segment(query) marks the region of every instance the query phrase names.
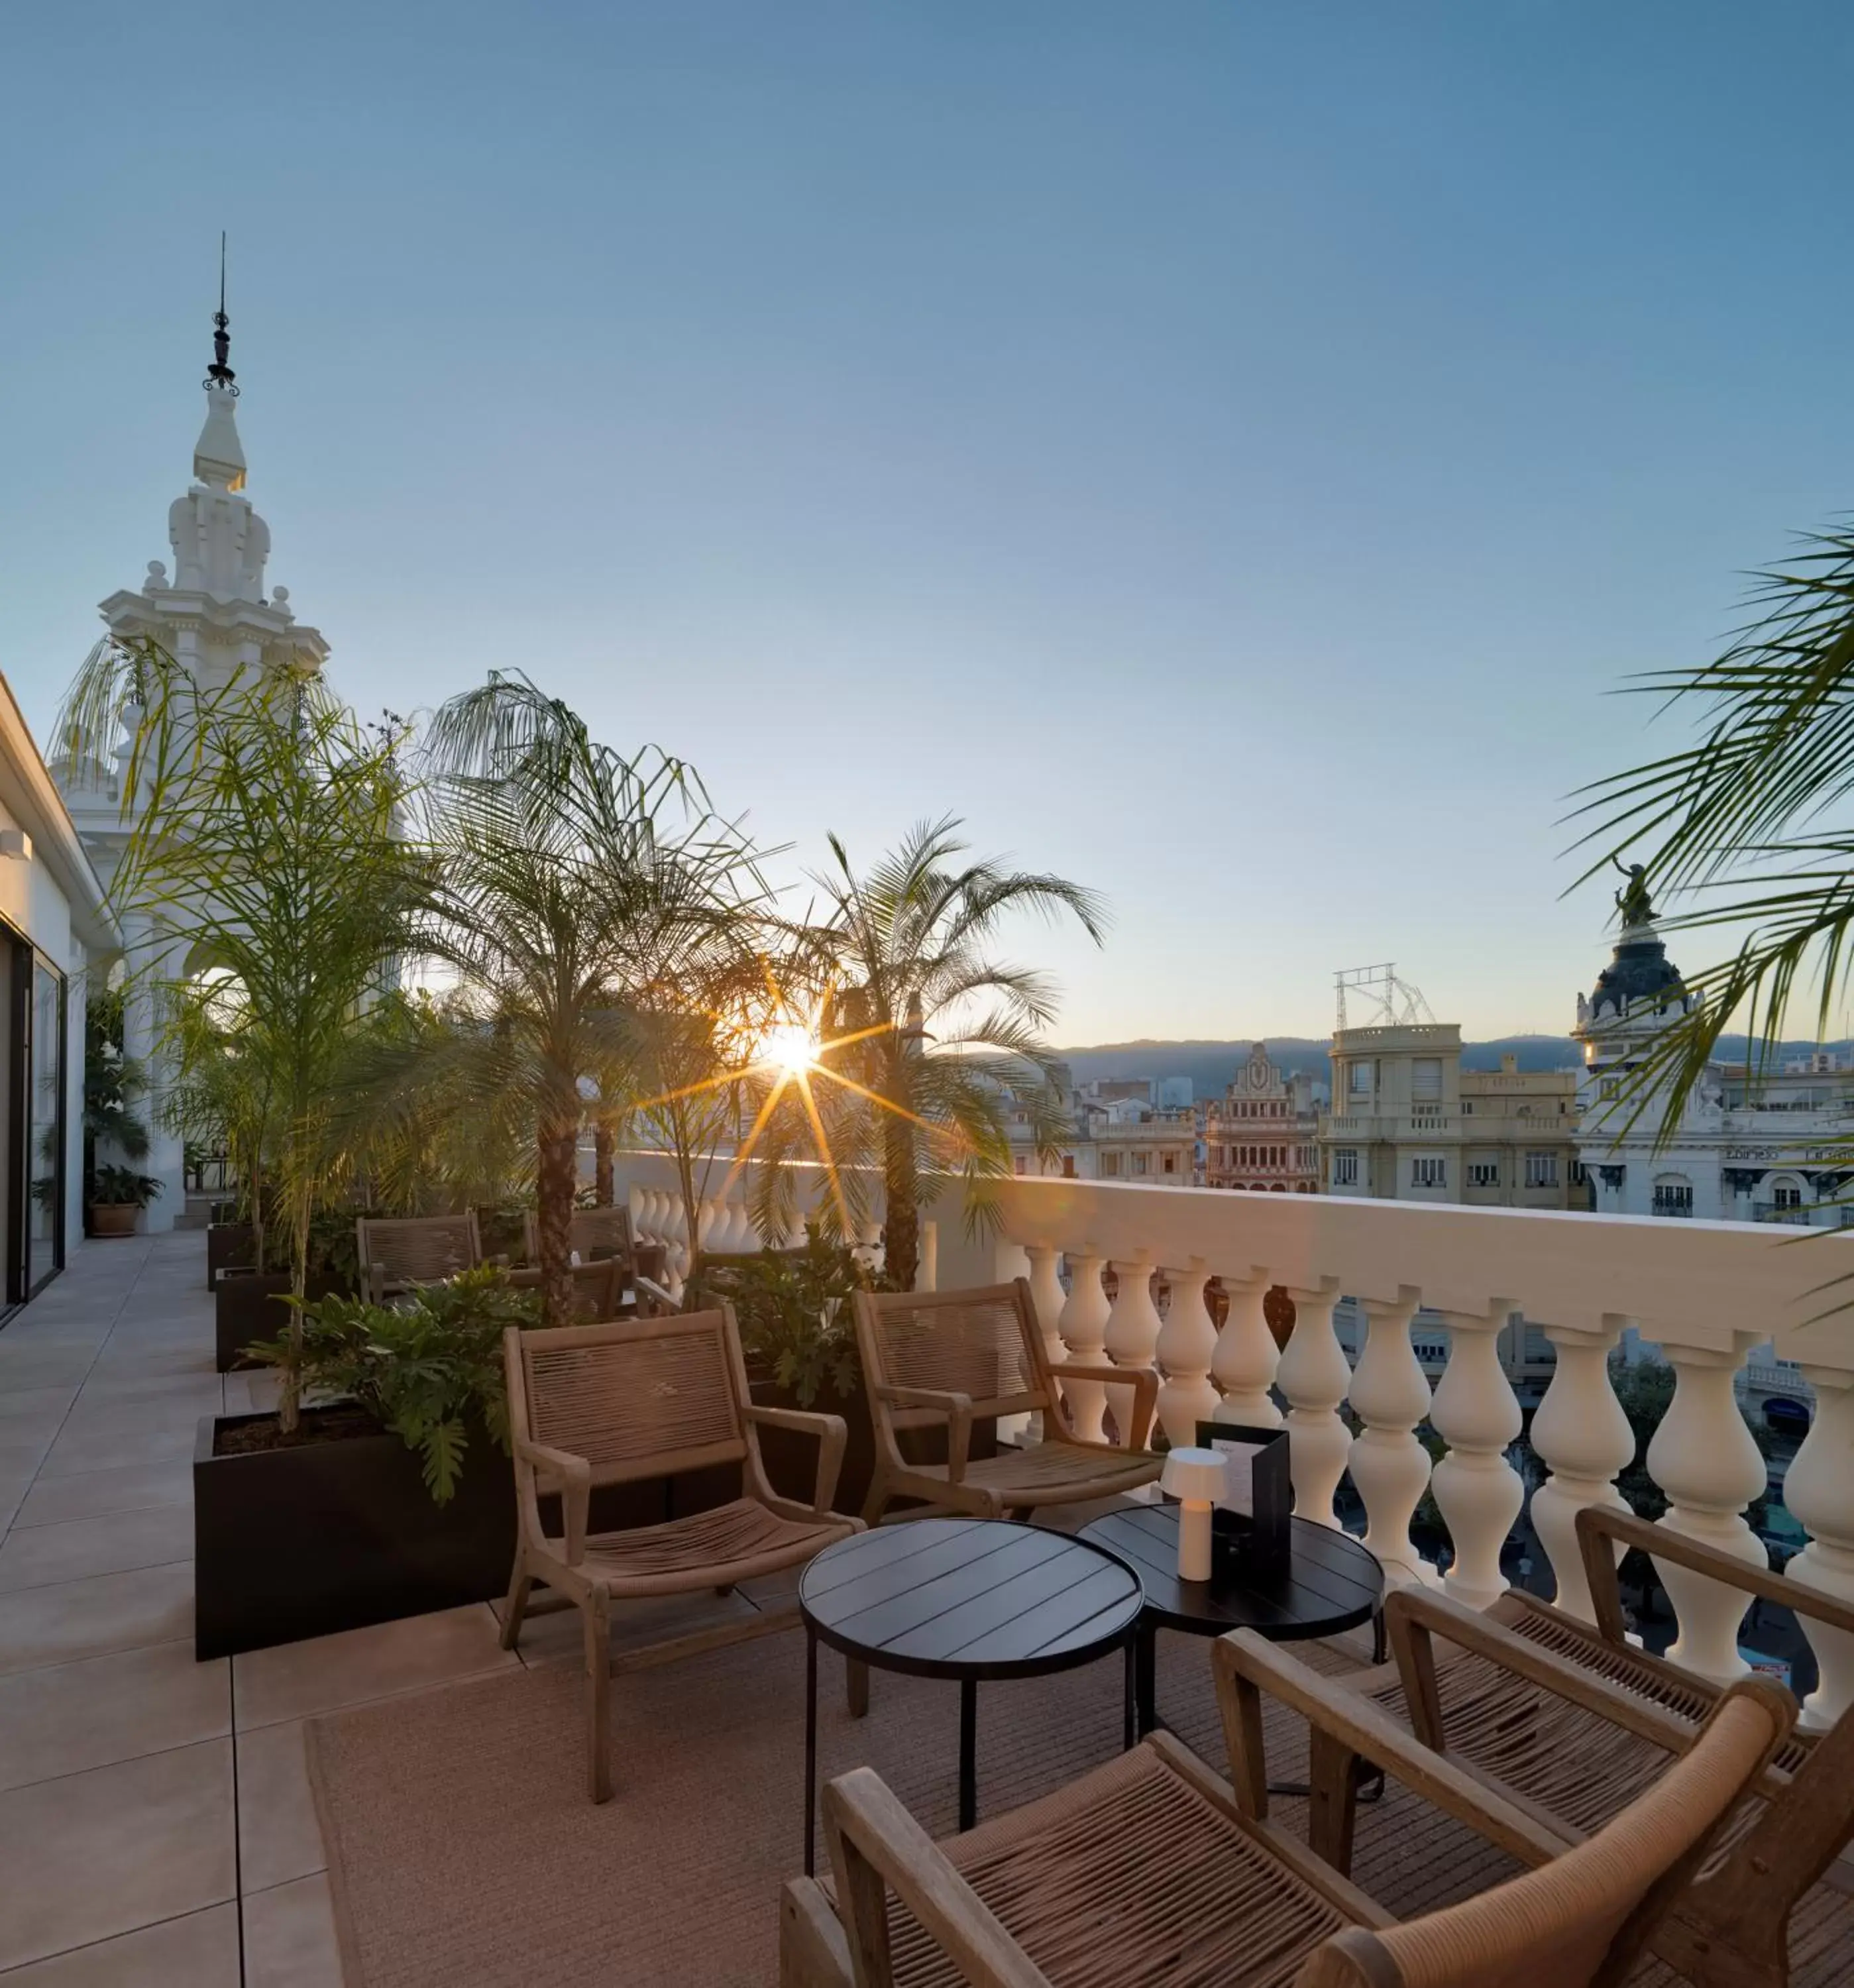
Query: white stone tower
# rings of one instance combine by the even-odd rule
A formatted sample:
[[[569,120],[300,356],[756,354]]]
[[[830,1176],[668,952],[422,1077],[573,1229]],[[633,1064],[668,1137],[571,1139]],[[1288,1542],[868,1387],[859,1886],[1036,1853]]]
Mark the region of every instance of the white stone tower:
[[[230,364],[222,257],[220,306],[214,316],[214,358],[204,380],[207,415],[193,454],[193,483],[169,506],[167,535],[174,565],[152,560],[140,588],[110,593],[99,610],[112,637],[150,639],[177,659],[204,688],[220,688],[238,671],[278,668],[319,674],[329,651],[319,631],[296,622],[285,587],[265,587],[270,530],[244,492],[248,469],[235,418],[239,390]],[[144,1215],[150,1231],[171,1229],[186,1206],[181,1142],[157,1124],[161,1073],[154,1055],[154,1021],[149,979],[184,970],[190,945],[185,934],[132,913],[123,918],[130,984],[125,1049],[150,1071],[151,1151],[145,1170],[162,1179],[164,1191]],[[106,885],[111,883],[135,815],[123,810],[121,792],[130,742],[124,737],[110,766],[57,759],[52,769],[83,843]]]

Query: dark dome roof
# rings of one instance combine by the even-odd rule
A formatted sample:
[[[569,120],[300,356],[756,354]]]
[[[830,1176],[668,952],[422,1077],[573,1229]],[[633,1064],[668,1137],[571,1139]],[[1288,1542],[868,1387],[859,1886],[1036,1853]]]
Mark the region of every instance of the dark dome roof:
[[[1629,928],[1616,947],[1612,961],[1599,977],[1589,1003],[1592,1017],[1608,1009],[1623,1015],[1629,1004],[1647,999],[1660,1006],[1684,998],[1680,972],[1667,958],[1665,945],[1652,928]]]

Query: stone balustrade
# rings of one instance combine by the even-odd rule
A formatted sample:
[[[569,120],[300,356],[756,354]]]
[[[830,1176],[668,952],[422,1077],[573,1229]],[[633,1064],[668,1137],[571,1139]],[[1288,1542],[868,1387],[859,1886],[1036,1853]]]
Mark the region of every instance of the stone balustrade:
[[[1734,1383],[1754,1353],[1796,1363],[1816,1395],[1816,1416],[1787,1477],[1786,1503],[1812,1540],[1791,1567],[1797,1577],[1854,1601],[1854,1315],[1822,1287],[1854,1266],[1848,1237],[1832,1231],[1802,1242],[1782,1228],[1022,1178],[997,1184],[997,1222],[974,1233],[955,1198],[924,1212],[937,1231],[936,1275],[942,1289],[1023,1275],[1052,1356],[1159,1372],[1159,1417],[1170,1442],[1190,1442],[1201,1419],[1275,1425],[1285,1399],[1297,1513],[1334,1525],[1334,1497],[1347,1471],[1366,1510],[1368,1542],[1396,1579],[1434,1581],[1471,1606],[1486,1606],[1505,1588],[1500,1550],[1528,1493],[1507,1455],[1522,1416],[1499,1354],[1499,1337],[1515,1312],[1544,1331],[1556,1361],[1530,1436],[1548,1475],[1531,1493],[1532,1523],[1550,1564],[1559,1604],[1588,1619],[1591,1607],[1576,1549],[1574,1515],[1585,1503],[1620,1503],[1615,1479],[1633,1457],[1629,1428],[1610,1381],[1609,1356],[1629,1329],[1672,1365],[1675,1390],[1646,1462],[1669,1501],[1661,1523],[1751,1562],[1765,1552],[1744,1514],[1765,1487],[1765,1466],[1737,1406]],[[1665,1567],[1659,1570],[1679,1621],[1673,1658],[1721,1682],[1741,1673],[1739,1598],[1716,1582]],[[640,1232],[667,1241],[687,1273],[688,1225],[660,1158],[630,1155],[620,1168]],[[1820,1727],[1854,1701],[1854,1643],[1812,1632],[1822,1680],[1805,1707],[1805,1723]],[[1411,1517],[1431,1491],[1455,1549],[1445,1574],[1425,1563],[1411,1539]],[[1080,1434],[1098,1436],[1117,1389],[1089,1381],[1067,1388],[1067,1414]],[[1449,1355],[1432,1392],[1410,1342],[1418,1307],[1446,1332]],[[1273,1286],[1292,1295],[1297,1323],[1281,1352],[1263,1312]],[[1355,1299],[1366,1324],[1355,1367],[1334,1329],[1334,1306]],[[1221,1331],[1204,1300],[1212,1276],[1228,1298]],[[1426,1423],[1446,1446],[1435,1464],[1417,1432]],[[704,1216],[739,1233],[738,1215]],[[737,1182],[718,1201],[745,1207]]]

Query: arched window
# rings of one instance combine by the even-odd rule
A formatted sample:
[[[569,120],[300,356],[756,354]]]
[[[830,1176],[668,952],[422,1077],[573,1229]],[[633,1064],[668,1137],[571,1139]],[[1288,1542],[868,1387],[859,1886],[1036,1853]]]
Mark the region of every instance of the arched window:
[[[1688,1218],[1693,1214],[1693,1188],[1690,1179],[1683,1175],[1670,1172],[1656,1175],[1652,1185],[1652,1213],[1656,1216]]]

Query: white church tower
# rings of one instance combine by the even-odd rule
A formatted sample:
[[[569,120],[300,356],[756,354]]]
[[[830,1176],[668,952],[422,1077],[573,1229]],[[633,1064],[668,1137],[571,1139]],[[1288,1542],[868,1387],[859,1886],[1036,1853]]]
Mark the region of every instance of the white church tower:
[[[203,382],[207,413],[193,455],[193,482],[169,507],[167,533],[173,564],[151,560],[139,590],[116,591],[100,604],[110,638],[150,640],[167,652],[206,689],[222,686],[241,667],[251,674],[266,668],[318,674],[329,651],[319,631],[296,622],[285,587],[265,585],[270,530],[244,492],[248,468],[235,418],[239,390],[231,366],[222,257],[220,306],[214,316],[214,358]],[[130,914],[123,919],[130,984],[125,1050],[150,1071],[153,1093],[146,1107],[153,1142],[145,1170],[162,1179],[163,1192],[144,1212],[149,1231],[171,1229],[186,1205],[181,1142],[159,1126],[153,1005],[147,979],[181,970],[186,958],[185,935],[157,928],[147,917]],[[111,883],[135,814],[123,810],[121,789],[129,759],[130,734],[118,744],[113,766],[59,759],[52,769],[85,847],[106,885]]]

